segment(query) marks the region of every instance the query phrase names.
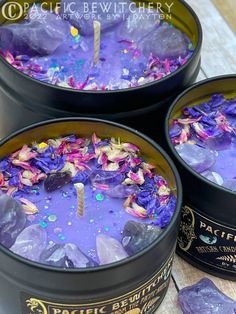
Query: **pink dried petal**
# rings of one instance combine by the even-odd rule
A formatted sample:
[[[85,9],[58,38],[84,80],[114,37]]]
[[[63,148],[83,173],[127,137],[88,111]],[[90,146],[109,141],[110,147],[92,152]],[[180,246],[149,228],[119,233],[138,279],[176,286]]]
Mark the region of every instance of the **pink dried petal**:
[[[94,182],[93,186],[98,189],[103,190],[108,190],[111,188],[109,186],[105,184],[95,183]]]
[[[135,198],[135,195],[130,195],[126,200],[123,205],[125,209],[126,208],[131,206],[130,205],[134,202]]]
[[[18,174],[20,182],[22,185],[31,186],[33,185],[30,179],[28,178],[24,178],[22,174],[20,173]]]
[[[31,159],[36,157],[39,154],[36,152],[31,152],[31,149],[26,145],[24,145],[20,151],[19,154],[18,159],[21,161],[27,161]]]
[[[129,178],[125,179],[124,184],[135,184],[142,185],[145,181],[142,169],[139,169],[137,173],[135,173],[131,171],[129,171],[128,176],[128,177]]]
[[[123,150],[128,151],[126,152],[136,153],[140,151],[140,148],[137,146],[131,143],[122,143],[121,145]]]
[[[196,122],[197,123],[193,123],[192,125],[198,137],[202,138],[202,139],[206,140],[210,137],[204,129],[202,125]]]
[[[132,215],[132,216],[144,219],[148,217],[147,216],[146,210],[135,203],[134,204],[133,202],[132,207],[128,207],[126,208],[126,212]]]
[[[101,140],[101,139],[97,137],[95,133],[93,133],[92,137],[92,141],[93,145],[94,145],[100,142]]]
[[[18,191],[18,188],[16,187],[9,187],[8,192],[7,190],[7,195],[12,196],[13,196],[14,193]]]
[[[230,126],[226,117],[221,113],[215,118],[215,120],[220,129],[224,131],[232,133],[233,131],[234,133],[234,129],[231,127]]]
[[[32,168],[32,166],[27,162],[21,161],[16,159],[12,161],[12,164],[16,166],[20,167],[26,170],[31,170]]]
[[[197,118],[190,118],[182,119],[178,119],[177,122],[183,125],[190,125],[194,123],[199,122],[202,118],[201,116]]]
[[[1,187],[5,185],[5,183],[4,176],[2,172],[0,172],[0,185]]]
[[[103,167],[103,170],[108,171],[118,171],[119,169],[119,164],[117,163],[111,163],[107,164],[107,165]]]
[[[109,150],[107,153],[108,160],[113,162],[117,162],[118,163],[123,161],[127,158],[128,154],[127,152],[122,152],[121,150],[113,149],[114,150]]]
[[[24,198],[20,198],[19,200],[21,201],[22,205],[23,208],[25,213],[28,215],[30,215],[35,214],[39,212],[38,208],[33,203],[28,200]]]
[[[171,192],[171,190],[167,187],[169,186],[167,186],[163,184],[163,185],[160,186],[158,190],[158,195],[161,196],[169,196]]]

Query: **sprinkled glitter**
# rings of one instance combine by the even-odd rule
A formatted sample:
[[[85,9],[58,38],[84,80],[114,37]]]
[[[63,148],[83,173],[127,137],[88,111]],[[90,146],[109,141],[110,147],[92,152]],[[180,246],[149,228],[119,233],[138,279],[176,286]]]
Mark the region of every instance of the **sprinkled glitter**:
[[[59,234],[62,230],[62,229],[58,227],[54,229],[54,233],[57,234]]]
[[[72,222],[68,222],[68,225],[71,226],[72,224]]]
[[[57,216],[55,215],[50,215],[48,218],[49,221],[51,222],[55,222],[57,220]]]
[[[64,235],[60,233],[59,235],[58,233],[58,236],[61,240],[65,240],[65,236]]]
[[[47,209],[50,207],[46,205],[45,204],[44,208]]]
[[[89,221],[90,223],[94,223],[94,219],[90,219]]]
[[[70,31],[72,36],[74,37],[78,36],[78,32],[79,33],[77,28],[76,28],[72,26]]]
[[[105,227],[104,229],[107,233],[110,229],[109,227]]]
[[[103,201],[104,199],[104,195],[100,193],[96,195],[96,200],[99,201]]]
[[[40,221],[40,223],[39,223],[42,228],[47,228],[48,224],[45,222],[44,221]]]

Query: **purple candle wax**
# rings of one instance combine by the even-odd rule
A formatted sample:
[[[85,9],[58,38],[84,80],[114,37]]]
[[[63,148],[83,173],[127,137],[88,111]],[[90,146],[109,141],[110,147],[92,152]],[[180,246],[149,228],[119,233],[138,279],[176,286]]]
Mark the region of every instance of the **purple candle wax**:
[[[212,182],[227,188],[235,192],[236,190],[236,101],[235,97],[227,98],[224,95],[216,94],[208,101],[192,107],[184,108],[182,115],[173,121],[170,128],[170,136],[175,147],[180,156],[196,171]]]
[[[175,210],[176,200],[164,178],[158,175],[157,169],[142,157],[138,147],[130,143],[123,143],[119,140],[111,139],[100,140],[94,133],[91,139],[79,138],[74,135],[62,138],[45,140],[41,143],[35,143],[30,147],[24,145],[21,149],[0,161],[0,184],[1,190],[10,196],[0,195],[0,238],[0,242],[16,253],[26,258],[34,261],[64,268],[71,267],[85,267],[114,262],[135,254],[153,242],[168,225]],[[6,242],[6,231],[11,226],[15,236]],[[20,225],[16,220],[16,215],[20,216]],[[78,190],[78,183],[80,183],[82,190]]]
[[[41,81],[60,86],[83,90],[113,90],[134,87],[158,80],[175,71],[191,58],[194,48],[189,38],[182,32],[167,22],[160,20],[158,10],[126,7],[121,19],[113,21],[101,19],[101,41],[99,49],[99,62],[94,64],[94,37],[91,33],[91,27],[93,20],[86,21],[77,17],[84,14],[78,3],[76,19],[67,14],[63,14],[63,8],[60,16],[50,12],[42,12],[39,6],[34,6],[30,11],[28,20],[18,24],[7,25],[0,27],[0,53],[6,60],[19,70],[32,77]]]

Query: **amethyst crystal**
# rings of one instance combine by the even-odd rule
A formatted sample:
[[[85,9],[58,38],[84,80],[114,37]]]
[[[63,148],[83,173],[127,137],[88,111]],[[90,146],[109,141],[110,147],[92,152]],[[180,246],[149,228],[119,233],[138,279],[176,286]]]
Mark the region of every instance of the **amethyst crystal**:
[[[134,221],[128,221],[124,227],[123,236],[122,242],[123,246],[128,253],[129,255],[133,255],[139,252],[151,244],[159,237],[162,232],[162,230],[158,227],[152,225],[140,223],[138,223]]]
[[[25,22],[6,25],[0,27],[0,38],[1,46],[5,49],[9,50],[16,55],[22,54],[31,56],[40,55],[48,55],[54,52],[64,41],[69,33],[69,26],[68,22],[58,19],[56,15],[47,11],[43,15],[40,9],[36,6],[30,10],[29,15],[29,20]]]
[[[205,177],[207,179],[211,181],[216,184],[220,185],[224,184],[222,183],[224,182],[222,177],[218,173],[209,171],[206,171],[200,174]]]
[[[83,254],[78,247],[74,244],[69,243],[64,245],[60,244],[53,244],[48,246],[42,253],[40,257],[40,262],[44,264],[49,264],[47,265],[54,266],[64,268],[80,268],[93,267],[98,265],[91,259]]]
[[[11,197],[5,194],[1,194],[0,197],[0,243],[8,248],[12,246],[18,236],[25,226],[26,222],[26,216],[21,205],[14,199]]]
[[[100,265],[108,264],[114,262],[119,261],[128,257],[128,255],[122,246],[120,242],[113,238],[101,234],[99,235],[98,235],[96,240],[97,250],[97,254],[99,258],[100,262]]]
[[[106,193],[109,197],[114,198],[126,198],[133,194],[135,194],[139,192],[140,191],[137,185],[128,186],[126,185],[120,184],[111,189],[106,191]]]
[[[20,233],[16,239],[16,241],[12,247],[9,249],[13,252],[27,259],[34,261],[39,262],[41,254],[46,247],[47,241],[47,234],[45,230],[39,225],[34,224],[26,228]]]
[[[108,30],[117,25],[123,20],[124,16],[128,16],[128,0],[121,1],[119,0],[114,0],[110,2],[104,3],[97,2],[97,3],[92,0],[82,0],[78,1],[66,0],[61,0],[61,9],[60,14],[62,18],[68,20],[74,27],[78,28],[81,35],[93,35],[94,31],[93,26],[93,21],[97,20],[101,22],[101,29],[103,32]],[[96,5],[95,7],[94,2]]]
[[[231,179],[233,180],[228,180],[224,182],[223,187],[224,187],[228,189],[234,191],[232,192],[236,192],[236,179]]]
[[[44,187],[47,192],[52,192],[57,190],[61,188],[71,182],[71,173],[69,172],[60,172],[52,174],[51,174],[48,176],[44,182]]]
[[[220,132],[220,133],[213,137],[210,137],[210,138],[206,140],[206,144],[209,149],[218,151],[222,151],[228,149],[231,145],[232,140],[232,136],[230,133],[226,132]]]
[[[117,171],[110,171],[96,170],[90,175],[91,184],[96,187],[98,185],[105,185],[108,187],[114,187],[121,183],[124,179],[124,175]]]
[[[179,30],[171,26],[167,23],[163,23],[161,27],[157,28],[156,32],[152,32],[141,41],[139,47],[143,52],[145,54],[149,56],[152,52],[156,57],[158,57],[162,60],[168,58],[173,58],[184,57],[187,55],[188,49],[187,43],[185,39],[184,34]]]
[[[207,170],[215,164],[216,158],[214,152],[213,152],[206,148],[203,148],[199,146],[191,144],[185,143],[186,144],[181,144],[176,146],[175,148],[182,159],[193,169],[198,172],[203,172]]]
[[[215,313],[220,314],[236,314],[236,302],[231,299],[221,292],[215,285],[212,281],[207,278],[204,278],[194,285],[183,289],[179,293],[179,302],[182,310],[184,314],[196,314],[200,313],[205,314],[211,314]]]
[[[117,30],[117,36],[118,40],[126,40],[135,41],[137,42],[149,34],[157,28],[160,22],[158,11],[156,10],[146,9],[143,13],[143,9],[139,8],[136,8],[129,16],[125,22],[121,24],[121,25]]]

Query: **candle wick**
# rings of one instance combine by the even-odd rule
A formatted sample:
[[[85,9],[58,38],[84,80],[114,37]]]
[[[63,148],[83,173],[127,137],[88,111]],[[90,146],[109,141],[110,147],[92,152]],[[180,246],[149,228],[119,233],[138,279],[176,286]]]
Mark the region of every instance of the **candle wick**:
[[[94,21],[94,65],[98,64],[100,56],[100,49],[101,33],[101,23],[98,21]]]
[[[84,184],[82,183],[78,183],[74,184],[74,186],[77,192],[77,215],[81,217],[85,216],[84,215]]]

